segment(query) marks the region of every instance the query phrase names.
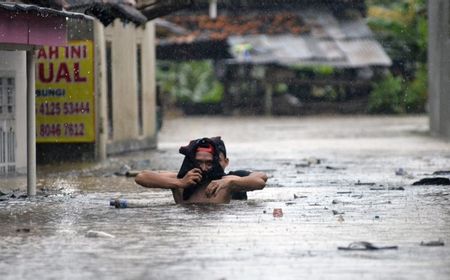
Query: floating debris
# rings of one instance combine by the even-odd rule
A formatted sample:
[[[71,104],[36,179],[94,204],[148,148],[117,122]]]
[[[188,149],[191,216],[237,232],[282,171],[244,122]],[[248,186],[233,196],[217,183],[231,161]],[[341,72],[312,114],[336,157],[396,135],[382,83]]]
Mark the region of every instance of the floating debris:
[[[426,241],[421,241],[420,246],[425,246],[434,247],[443,246],[446,244],[440,239],[434,241],[430,241],[424,242]]]
[[[115,236],[105,232],[99,231],[90,230],[86,233],[85,237],[92,238],[115,238]]]
[[[338,222],[344,222],[345,221],[342,215],[339,215],[337,219]]]
[[[337,194],[350,194],[353,192],[351,191],[338,191]]]
[[[392,202],[388,200],[389,201],[383,201],[372,203],[370,204],[375,205],[390,204],[392,204]]]
[[[147,200],[135,199],[110,199],[109,205],[111,206],[115,206],[115,208],[143,208],[150,207],[152,204],[152,202]]]
[[[309,164],[319,164],[321,163],[321,159],[315,158],[316,157],[312,157],[305,159]]]
[[[401,190],[401,191],[405,190],[404,187],[400,187],[402,186],[398,187],[389,187],[388,190]]]
[[[395,175],[400,176],[404,176],[408,174],[403,168],[397,168],[399,169],[395,170]]]
[[[306,195],[300,195],[294,194],[294,199],[304,198],[308,198],[307,197]]]
[[[332,204],[340,204],[338,203],[346,204],[350,204],[351,202],[346,201],[342,201],[338,199],[333,199],[332,202]]]
[[[116,171],[114,174],[118,176],[126,176],[127,172],[129,172],[131,169],[131,167],[126,164],[120,167],[119,171]]]
[[[373,182],[361,182],[359,179],[355,184],[355,185],[362,186],[373,186],[377,184]]]
[[[347,168],[343,167],[339,167],[328,166],[324,167],[329,170],[344,170]]]
[[[16,229],[16,232],[30,233],[31,231],[31,229],[29,228],[18,228],[20,229]]]
[[[449,178],[441,177],[433,177],[431,178],[424,178],[418,181],[413,183],[413,185],[450,185],[450,180]]]
[[[127,177],[135,177],[141,172],[138,170],[129,170],[131,171],[127,171],[125,175]]]
[[[13,191],[6,194],[0,195],[0,201],[6,201],[12,199],[18,199],[27,198],[28,196],[25,192],[17,191]]]
[[[273,211],[273,217],[278,217],[276,218],[280,217],[283,217],[283,213],[282,208],[274,208]]]
[[[341,215],[346,214],[344,212],[340,212],[336,210],[332,210],[333,215]]]
[[[436,171],[431,175],[450,175],[450,171]]]
[[[338,247],[338,250],[357,251],[366,251],[381,250],[398,249],[398,246],[386,246],[382,247],[376,246],[369,242],[364,241],[360,241],[358,242],[354,242],[350,243],[347,247]]]
[[[386,188],[382,187],[373,187],[368,190],[378,191],[382,190],[386,190]]]

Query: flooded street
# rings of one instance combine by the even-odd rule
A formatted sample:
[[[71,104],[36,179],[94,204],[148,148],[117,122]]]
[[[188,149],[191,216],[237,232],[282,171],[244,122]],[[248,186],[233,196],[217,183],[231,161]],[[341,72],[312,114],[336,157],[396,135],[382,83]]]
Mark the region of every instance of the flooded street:
[[[413,182],[432,175],[435,171],[450,170],[450,143],[428,136],[428,119],[424,116],[402,117],[341,117],[268,118],[259,117],[237,118],[203,117],[166,120],[158,139],[158,149],[113,157],[102,163],[53,165],[38,167],[38,196],[31,199],[22,198],[0,201],[0,279],[299,279],[303,277],[320,279],[450,279],[450,186],[412,186]],[[175,205],[170,190],[144,189],[136,185],[134,179],[113,174],[126,164],[133,169],[177,170],[182,160],[177,148],[195,138],[218,135],[225,141],[230,162],[229,170],[245,169],[265,172],[270,176],[265,190],[248,193],[248,201],[234,201],[225,205]],[[109,199],[117,197],[150,201],[149,208],[119,209],[109,206]],[[398,246],[398,250],[358,251],[341,251],[337,247],[345,247],[355,241],[368,241],[377,246]],[[0,190],[26,189],[26,177],[1,178]],[[85,235],[91,230],[112,234],[114,238],[90,238]],[[421,242],[440,240],[446,245],[436,247],[420,246]],[[273,217],[274,208],[282,208],[283,217]]]

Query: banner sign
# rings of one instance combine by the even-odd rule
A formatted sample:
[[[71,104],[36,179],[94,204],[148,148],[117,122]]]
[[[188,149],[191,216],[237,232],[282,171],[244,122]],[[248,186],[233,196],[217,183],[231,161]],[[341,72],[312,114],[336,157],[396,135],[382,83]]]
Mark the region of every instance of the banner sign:
[[[71,41],[65,47],[45,46],[36,52],[37,63],[36,68],[36,139],[38,143],[53,143],[57,142],[66,143],[95,142],[94,68],[93,46],[92,41]]]

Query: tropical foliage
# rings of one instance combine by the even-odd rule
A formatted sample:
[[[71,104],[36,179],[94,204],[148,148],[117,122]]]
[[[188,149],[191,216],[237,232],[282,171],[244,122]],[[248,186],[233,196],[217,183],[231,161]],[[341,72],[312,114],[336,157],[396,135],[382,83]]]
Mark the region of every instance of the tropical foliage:
[[[223,85],[215,78],[214,73],[213,65],[211,61],[191,61],[189,62],[160,62],[157,68],[157,79],[161,88],[164,93],[170,93],[172,99],[177,102],[198,103],[216,103],[222,101],[223,91]]]
[[[369,7],[368,14],[368,23],[390,56],[393,62],[391,70],[394,76],[389,75],[383,80],[378,82],[374,87],[369,103],[369,112],[375,112],[395,113],[412,112],[424,112],[427,98],[427,70],[426,66],[427,48],[427,32],[426,7],[426,0],[398,0],[394,1],[378,0],[366,0]],[[398,94],[399,103],[388,106],[392,94]],[[381,89],[390,85],[395,87],[392,89],[385,89],[389,93],[383,94],[379,93]],[[380,104],[385,104],[387,108],[380,108]],[[383,101],[380,98],[389,98]],[[397,87],[400,83],[400,89]]]

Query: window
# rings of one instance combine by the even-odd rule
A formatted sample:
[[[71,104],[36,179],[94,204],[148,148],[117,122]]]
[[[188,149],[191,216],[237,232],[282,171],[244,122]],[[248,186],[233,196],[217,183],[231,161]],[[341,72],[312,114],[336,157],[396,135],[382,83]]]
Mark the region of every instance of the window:
[[[3,81],[1,77],[0,79],[0,117],[3,113],[3,106],[4,108],[3,101],[4,103],[3,98],[3,85],[2,87]]]
[[[10,78],[0,77],[0,116],[13,115],[15,112],[15,80],[14,78]]]
[[[0,77],[0,175],[6,174],[10,172],[15,172],[15,148],[16,143],[14,115],[16,109],[15,108],[15,78],[7,77]]]
[[[106,57],[107,91],[107,110],[108,132],[108,138],[111,139],[113,138],[113,92],[112,71],[112,43],[110,42],[106,42]]]
[[[7,96],[7,104],[6,102],[7,109],[7,113],[12,114],[14,113],[14,104],[15,90],[14,79],[12,78],[7,78],[7,84],[6,88]]]
[[[141,44],[137,44],[136,53],[137,76],[137,95],[138,117],[138,129],[139,135],[143,135],[143,100],[142,79],[142,55]]]

